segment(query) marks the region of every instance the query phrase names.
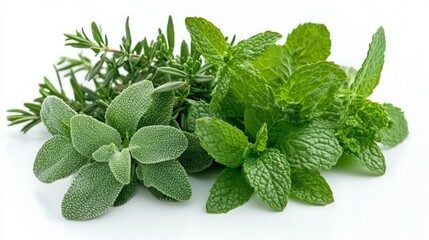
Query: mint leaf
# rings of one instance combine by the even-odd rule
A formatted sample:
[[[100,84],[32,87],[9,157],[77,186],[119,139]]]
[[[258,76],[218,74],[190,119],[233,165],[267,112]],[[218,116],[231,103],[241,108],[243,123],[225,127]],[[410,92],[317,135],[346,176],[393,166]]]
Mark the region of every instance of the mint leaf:
[[[186,150],[179,156],[178,160],[185,169],[187,173],[194,173],[199,172],[209,167],[213,163],[213,159],[201,145],[198,137],[194,134],[186,132],[183,132],[186,137],[188,141],[188,146]]]
[[[357,149],[347,148],[344,149],[344,153],[349,156],[358,161],[365,167],[372,172],[382,175],[386,172],[386,165],[385,161],[384,156],[381,151],[381,150],[375,142],[369,139],[365,138],[359,138],[357,142],[358,144]]]
[[[252,62],[255,67],[261,74],[265,80],[268,85],[275,89],[281,85],[283,85],[296,69],[296,63],[292,56],[288,53],[287,49],[283,46],[276,45],[272,45],[266,52],[257,58]]]
[[[234,62],[230,64],[232,64],[254,59],[259,56],[266,52],[271,45],[272,45],[282,37],[281,34],[275,32],[269,31],[257,34],[245,40],[239,42],[234,48],[235,55],[232,60]]]
[[[357,72],[354,83],[352,84],[351,88],[353,92],[362,96],[366,98],[371,95],[375,87],[378,85],[384,63],[384,55],[386,44],[384,30],[381,26],[377,31],[372,37],[372,41],[369,46],[367,56],[358,72]]]
[[[275,101],[280,103],[283,106],[287,107],[291,104],[300,103],[300,113],[304,116],[312,116],[314,111],[323,112],[335,98],[336,94],[345,82],[347,77],[343,69],[339,66],[331,62],[317,62],[317,63],[305,65],[296,70],[290,77],[288,82],[280,87],[278,89],[275,96]]]
[[[192,102],[192,103],[188,111],[188,114],[186,119],[187,120],[182,122],[182,128],[186,129],[187,131],[193,133],[195,130],[196,119],[203,117],[207,117],[210,115],[209,104],[202,100],[198,101]]]
[[[49,96],[43,101],[40,113],[40,117],[50,133],[53,135],[60,135],[64,136],[68,138],[70,137],[70,120],[73,116],[78,114],[62,100],[55,96]]]
[[[154,187],[159,191],[167,196],[179,201],[184,201],[189,200],[192,194],[191,186],[187,175],[184,169],[177,160],[172,160],[158,163],[150,164],[140,164],[136,170],[143,181],[146,187]]]
[[[224,62],[224,56],[227,50],[227,45],[225,41],[225,38],[220,30],[210,22],[204,19],[205,18],[187,17],[185,21],[186,26],[191,36],[192,43],[196,48],[204,57],[208,62],[216,64],[220,64]]]
[[[230,74],[230,86],[234,96],[241,102],[247,105],[251,105],[259,107],[265,109],[267,109],[270,102],[271,96],[270,92],[266,84],[264,79],[259,71],[249,63],[244,62],[238,65],[229,66],[228,70]]]
[[[134,134],[137,128],[139,122],[143,115],[149,108],[151,104],[152,100],[151,94],[154,89],[151,81],[144,80],[128,87],[119,95],[112,101],[106,111],[106,123],[111,126],[118,130],[121,135],[125,138],[128,138]]]
[[[267,125],[266,123],[263,123],[260,129],[257,133],[256,136],[256,140],[254,145],[253,148],[256,151],[261,152],[265,151],[268,138],[268,134]]]
[[[109,165],[110,169],[117,180],[121,183],[125,185],[126,185],[130,183],[131,175],[131,158],[130,153],[128,149],[124,149],[120,152],[118,152],[113,155],[112,156],[109,162]]]
[[[102,145],[108,145],[112,143],[119,147],[121,144],[121,137],[119,133],[113,128],[89,116],[85,115],[77,115],[72,118],[70,122],[71,128],[71,137],[74,148],[80,153],[88,158],[92,158],[92,154],[99,149]]]
[[[170,126],[155,125],[141,128],[132,137],[129,144],[129,148],[132,155],[135,159],[141,163],[148,164],[166,161],[178,158],[187,148],[188,144],[187,140],[182,131]]]
[[[68,177],[74,173],[85,164],[87,163],[87,159],[75,150],[72,145],[69,139],[63,136],[55,135],[45,142],[37,154],[33,167],[33,171],[37,178],[41,181],[45,183],[51,183],[57,180]]]
[[[388,146],[395,146],[405,140],[408,135],[408,125],[404,114],[400,108],[396,107],[389,103],[385,103],[382,105],[390,119],[394,122],[390,128],[385,128],[381,129],[380,133],[381,137],[381,143]]]
[[[330,54],[331,43],[330,38],[330,34],[328,30],[325,25],[321,24],[309,23],[304,23],[306,24],[301,24],[288,35],[287,40],[285,46],[296,60],[299,65],[303,65],[320,61],[325,61]]]
[[[93,151],[92,157],[95,161],[100,162],[109,162],[113,156],[115,154],[119,152],[119,150],[116,146],[116,145],[112,143],[113,144],[105,145],[101,146],[99,149],[94,152]]]
[[[315,170],[303,169],[292,169],[291,180],[292,178],[292,185],[291,194],[299,199],[300,199],[311,204],[319,205],[323,206],[331,203],[334,201],[333,194],[328,184],[324,178],[320,175],[319,171]]]
[[[329,169],[336,164],[342,152],[342,149],[338,141],[335,137],[335,132],[327,123],[320,119],[314,119],[313,121],[296,125],[290,123],[284,122],[277,124],[270,133],[269,138],[270,142],[276,146],[287,158],[291,166],[295,168],[322,169]]]
[[[138,125],[138,129],[144,126],[157,125],[167,125],[172,117],[174,101],[175,100],[173,92],[165,92],[163,93],[154,93],[150,96],[152,96],[152,102],[147,111],[140,120]]]
[[[249,144],[247,138],[243,132],[235,127],[221,120],[215,118],[205,117],[197,120],[196,125],[196,130],[195,132],[201,142],[201,146],[219,163],[231,168],[241,166],[244,160],[243,155]]]
[[[122,184],[115,179],[109,168],[108,164],[104,163],[93,163],[85,166],[78,172],[72,184],[69,188],[64,196],[62,203],[62,213],[65,218],[71,220],[85,220],[97,217],[106,212],[108,208],[112,206],[120,192],[123,186]]]
[[[231,84],[231,73],[226,69],[222,69],[224,70],[221,70],[216,81],[216,85],[211,94],[212,98],[210,102],[210,110],[212,111],[216,111],[221,108],[220,104],[221,102],[226,96],[230,88]]]
[[[286,207],[291,187],[290,170],[288,162],[285,156],[276,149],[270,148],[257,157],[250,157],[245,159],[243,166],[244,173],[249,183],[262,200],[266,201],[271,208],[278,211],[282,211]]]
[[[272,127],[278,122],[285,121],[283,112],[280,107],[276,106],[275,105],[268,109],[262,109],[255,107],[247,105],[245,108],[244,115],[245,130],[247,135],[253,138],[256,138],[257,133],[259,130],[261,125],[267,124],[267,129],[268,133],[270,132]]]
[[[233,209],[242,205],[247,202],[250,198],[253,192],[253,190],[242,176],[240,171],[236,169],[230,168],[226,168],[218,175],[216,179],[214,184],[210,190],[210,194],[206,204],[206,211],[209,213],[225,213]]]

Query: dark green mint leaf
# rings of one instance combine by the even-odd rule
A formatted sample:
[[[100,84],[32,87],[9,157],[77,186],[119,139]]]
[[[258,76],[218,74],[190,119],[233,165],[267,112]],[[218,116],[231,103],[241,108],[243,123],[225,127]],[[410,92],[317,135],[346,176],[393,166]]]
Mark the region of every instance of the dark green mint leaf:
[[[146,187],[154,187],[159,191],[167,196],[179,201],[184,201],[189,200],[192,194],[191,186],[187,175],[184,169],[177,160],[168,161],[151,164],[140,164],[136,170],[141,177]]]
[[[137,131],[131,139],[129,145],[130,152],[135,159],[140,162],[146,164],[151,164],[170,160],[178,158],[187,148],[188,144],[187,139],[181,130],[175,128],[170,126],[156,125],[144,127]]]
[[[311,204],[320,205],[326,205],[331,203],[334,201],[333,194],[328,184],[324,178],[320,175],[319,171],[315,170],[303,169],[292,169],[292,173],[291,177],[292,181],[292,187],[291,194],[296,197],[302,200]]]
[[[215,111],[221,108],[220,104],[222,100],[226,97],[230,88],[231,77],[231,73],[226,69],[222,69],[224,70],[221,70],[216,81],[216,85],[211,94],[212,98],[210,102],[210,110]]]
[[[70,120],[73,116],[78,114],[62,100],[55,96],[49,96],[43,101],[40,113],[41,118],[48,130],[52,135],[61,135],[70,138]]]
[[[268,138],[268,134],[267,125],[266,123],[263,123],[261,127],[257,133],[256,136],[255,144],[254,144],[253,148],[255,151],[262,152],[266,150],[266,146]]]
[[[65,218],[71,220],[85,220],[97,217],[107,211],[107,209],[113,205],[123,186],[120,182],[117,181],[111,172],[107,163],[93,163],[85,166],[78,172],[72,184],[64,196],[62,203],[62,213]]]
[[[178,160],[185,169],[187,173],[194,173],[199,172],[207,168],[212,164],[214,159],[209,155],[205,149],[201,147],[200,141],[196,135],[188,132],[183,132],[186,137],[188,141],[188,147],[178,159]]]
[[[241,174],[239,170],[231,168],[226,168],[218,175],[215,182],[210,191],[210,195],[207,201],[206,205],[206,209],[208,213],[225,213],[246,203],[250,198],[253,192],[252,188],[246,181]]]
[[[386,103],[382,105],[384,109],[387,113],[389,117],[393,122],[392,126],[389,128],[383,128],[380,133],[381,135],[381,143],[388,146],[395,146],[405,140],[408,135],[408,124],[404,115],[404,114],[400,108],[396,107],[389,103]]]
[[[152,82],[145,80],[138,83],[133,84],[127,88],[118,96],[113,100],[109,106],[106,111],[106,123],[111,126],[118,130],[124,138],[128,138],[132,136],[135,132],[137,128],[139,122],[143,115],[148,109],[151,104],[152,100],[151,95],[153,91],[153,87]]]
[[[291,187],[290,170],[288,162],[285,156],[276,149],[270,148],[257,157],[252,157],[246,158],[242,168],[249,183],[262,200],[268,203],[271,208],[278,211],[282,211],[286,207]]]
[[[201,142],[201,146],[219,163],[231,168],[241,166],[244,160],[243,156],[247,147],[249,146],[248,139],[242,131],[231,125],[219,119],[208,117],[197,119],[196,124],[196,130],[195,132]]]
[[[372,41],[369,46],[367,56],[358,72],[357,72],[355,80],[351,87],[352,91],[366,98],[371,95],[374,89],[378,84],[380,79],[381,73],[384,63],[384,55],[386,44],[384,30],[381,26],[377,31],[372,37]]]
[[[72,118],[70,122],[71,128],[71,137],[74,148],[83,155],[89,158],[92,158],[92,154],[99,149],[102,145],[108,145],[112,143],[116,145],[117,147],[121,146],[121,137],[119,133],[113,128],[89,116],[85,115],[77,115]]]
[[[338,141],[335,137],[335,130],[328,124],[320,119],[314,119],[313,121],[296,125],[285,122],[282,122],[274,126],[272,132],[270,130],[269,141],[277,147],[287,158],[291,166],[295,168],[322,169],[329,169],[336,164],[342,152],[342,149]]]
[[[260,128],[264,123],[267,125],[268,134],[276,122],[285,121],[284,115],[280,108],[276,106],[272,106],[271,108],[267,109],[262,109],[247,105],[245,108],[244,115],[245,128],[246,134],[252,138],[256,139],[256,135]]]
[[[304,65],[310,63],[314,63],[318,61],[325,61],[330,54],[331,42],[330,38],[330,34],[328,30],[325,25],[321,24],[310,23],[306,23],[300,25],[289,34],[285,45],[289,51],[296,60],[299,65]]]
[[[83,156],[74,149],[69,139],[63,136],[55,135],[45,142],[39,151],[36,157],[33,167],[33,171],[37,178],[41,181],[45,183],[51,183],[55,181],[69,176],[74,173],[85,164],[87,163],[87,158]]]
[[[225,38],[220,30],[210,22],[202,18],[191,17],[185,19],[186,26],[191,36],[192,43],[196,48],[204,57],[208,62],[216,64],[222,64],[224,61],[224,56],[227,49],[227,45],[225,41]]]

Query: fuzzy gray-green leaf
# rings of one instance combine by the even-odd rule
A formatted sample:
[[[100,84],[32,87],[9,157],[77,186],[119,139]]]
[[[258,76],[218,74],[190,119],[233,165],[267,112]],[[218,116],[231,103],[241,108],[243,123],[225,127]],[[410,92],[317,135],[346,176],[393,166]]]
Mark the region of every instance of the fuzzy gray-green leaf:
[[[124,149],[120,152],[118,152],[114,154],[111,158],[109,162],[109,165],[110,169],[117,180],[123,184],[126,185],[130,183],[131,175],[131,158],[130,153],[128,149]]]
[[[116,147],[116,145],[112,143],[112,144],[102,146],[92,154],[93,159],[98,162],[109,162],[114,154],[118,152],[118,147]]]
[[[205,149],[201,147],[200,141],[196,135],[188,132],[183,132],[187,138],[188,142],[188,146],[186,150],[179,156],[178,160],[185,169],[187,173],[194,173],[199,172],[207,168],[212,164],[214,159],[209,155]]]
[[[142,126],[158,125],[167,125],[172,117],[173,108],[174,104],[174,100],[175,100],[173,92],[165,92],[161,93],[152,93],[152,103],[146,112],[141,119],[138,125],[140,129]]]
[[[121,144],[121,137],[119,133],[113,128],[89,116],[85,115],[75,115],[71,120],[71,136],[73,145],[75,149],[83,155],[89,158],[92,158],[92,154],[99,149],[102,145],[108,145],[112,143],[119,147]]]
[[[55,181],[69,176],[74,173],[85,164],[87,163],[87,158],[83,156],[74,149],[69,139],[63,136],[55,135],[45,142],[39,151],[36,157],[33,167],[33,171],[37,178],[41,181],[45,183],[51,183]]]
[[[52,135],[60,135],[64,136],[68,138],[70,137],[70,120],[73,116],[77,114],[76,112],[61,99],[55,96],[49,96],[43,101],[40,113],[41,118],[48,130]]]
[[[137,128],[139,122],[142,117],[148,109],[151,104],[152,100],[151,94],[154,90],[151,82],[146,80],[133,84],[127,88],[118,96],[113,100],[109,106],[106,111],[106,123],[111,126],[118,130],[123,137],[127,137],[132,136],[135,132]]]
[[[101,215],[105,212],[114,204],[115,200],[121,191],[123,186],[124,185],[117,181],[111,172],[107,163],[93,163],[85,166],[78,172],[73,182],[64,196],[62,203],[62,213],[65,218],[71,220],[85,220],[97,217]]]
[[[136,170],[143,181],[146,187],[154,187],[159,191],[167,196],[180,201],[184,201],[189,200],[192,194],[191,186],[187,175],[184,169],[177,160],[172,160],[158,163],[150,164],[140,164]]]
[[[146,164],[156,163],[170,160],[178,158],[186,149],[188,145],[187,139],[181,130],[175,128],[170,126],[163,126],[160,125],[156,126],[150,126],[144,127],[137,131],[131,139],[129,145],[130,151],[133,157],[140,162]]]

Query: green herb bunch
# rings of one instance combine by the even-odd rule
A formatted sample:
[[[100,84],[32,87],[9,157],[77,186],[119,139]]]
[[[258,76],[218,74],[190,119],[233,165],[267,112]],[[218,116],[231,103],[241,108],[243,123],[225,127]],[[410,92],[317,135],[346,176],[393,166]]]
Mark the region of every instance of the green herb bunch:
[[[191,197],[191,188],[187,174],[203,171],[216,162],[224,167],[211,189],[206,208],[208,213],[225,213],[247,202],[254,192],[274,210],[283,211],[290,197],[315,205],[325,205],[334,202],[332,190],[319,171],[330,169],[347,158],[358,162],[372,173],[382,175],[386,170],[386,163],[379,145],[396,146],[408,136],[407,122],[401,109],[389,103],[381,104],[368,99],[379,82],[384,62],[385,38],[383,27],[373,35],[366,58],[358,71],[327,61],[331,45],[329,30],[322,24],[306,23],[299,26],[288,35],[285,44],[277,45],[282,35],[271,31],[260,33],[235,44],[235,35],[230,42],[215,25],[202,18],[186,18],[186,26],[191,36],[191,48],[183,41],[180,55],[174,56],[174,36],[173,23],[169,17],[166,38],[160,30],[157,40],[148,44],[146,38],[132,47],[128,19],[126,23],[126,34],[118,51],[109,48],[107,37],[102,35],[96,24],[92,24],[92,41],[83,30],[74,35],[66,34],[68,46],[92,49],[101,59],[94,65],[81,54],[78,59],[64,58],[56,68],[58,75],[64,71],[71,81],[75,96],[74,100],[65,96],[60,79],[60,90],[56,89],[48,79],[40,87],[42,96],[33,103],[25,105],[29,111],[15,109],[10,111],[18,114],[9,116],[12,125],[29,121],[24,132],[42,120],[53,136],[44,144],[36,157],[34,172],[41,181],[49,183],[77,172],[74,181],[65,195],[62,206],[63,214],[67,219],[80,220],[99,216],[110,207],[124,204],[133,196],[137,185],[142,184],[157,198],[170,201],[185,201]],[[86,72],[86,79],[93,82],[95,87],[91,90],[78,84],[75,72]]]

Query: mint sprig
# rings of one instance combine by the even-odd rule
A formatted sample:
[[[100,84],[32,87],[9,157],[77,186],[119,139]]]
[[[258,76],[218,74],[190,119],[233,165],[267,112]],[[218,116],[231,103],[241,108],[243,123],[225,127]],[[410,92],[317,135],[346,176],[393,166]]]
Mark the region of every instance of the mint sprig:
[[[100,59],[94,64],[81,54],[78,59],[64,58],[56,70],[61,88],[55,87],[47,78],[40,86],[41,97],[34,103],[24,105],[29,110],[11,109],[12,115],[8,117],[12,125],[27,122],[24,132],[42,120],[52,137],[43,144],[36,157],[33,170],[40,182],[51,183],[75,174],[73,182],[63,198],[62,215],[69,220],[84,220],[100,216],[112,206],[122,206],[133,197],[139,185],[146,187],[153,196],[163,201],[185,201],[190,199],[192,192],[188,174],[202,172],[215,162],[223,167],[212,187],[205,207],[208,213],[225,213],[246,203],[254,193],[273,210],[281,212],[292,198],[314,205],[327,205],[334,201],[333,192],[321,172],[333,169],[338,162],[348,158],[358,162],[370,172],[382,176],[388,167],[380,145],[394,146],[405,140],[408,134],[408,125],[402,110],[389,103],[381,104],[368,99],[381,79],[386,42],[383,28],[379,28],[372,38],[367,55],[360,69],[342,66],[327,60],[331,51],[330,33],[324,24],[302,23],[288,35],[285,43],[278,44],[281,34],[270,31],[262,32],[235,44],[235,35],[230,41],[214,24],[203,18],[191,17],[184,20],[192,40],[191,46],[182,41],[179,55],[174,55],[175,43],[173,24],[170,16],[165,36],[160,30],[157,40],[151,43],[146,38],[136,43],[132,38],[128,18],[125,25],[125,35],[118,50],[109,47],[107,38],[95,22],[91,26],[92,38],[82,30],[73,34],[66,34],[67,45],[78,48],[91,49]],[[75,99],[67,97],[63,89],[60,75],[65,71],[71,82]],[[94,90],[79,84],[75,72],[86,71],[85,79],[94,83]]]

